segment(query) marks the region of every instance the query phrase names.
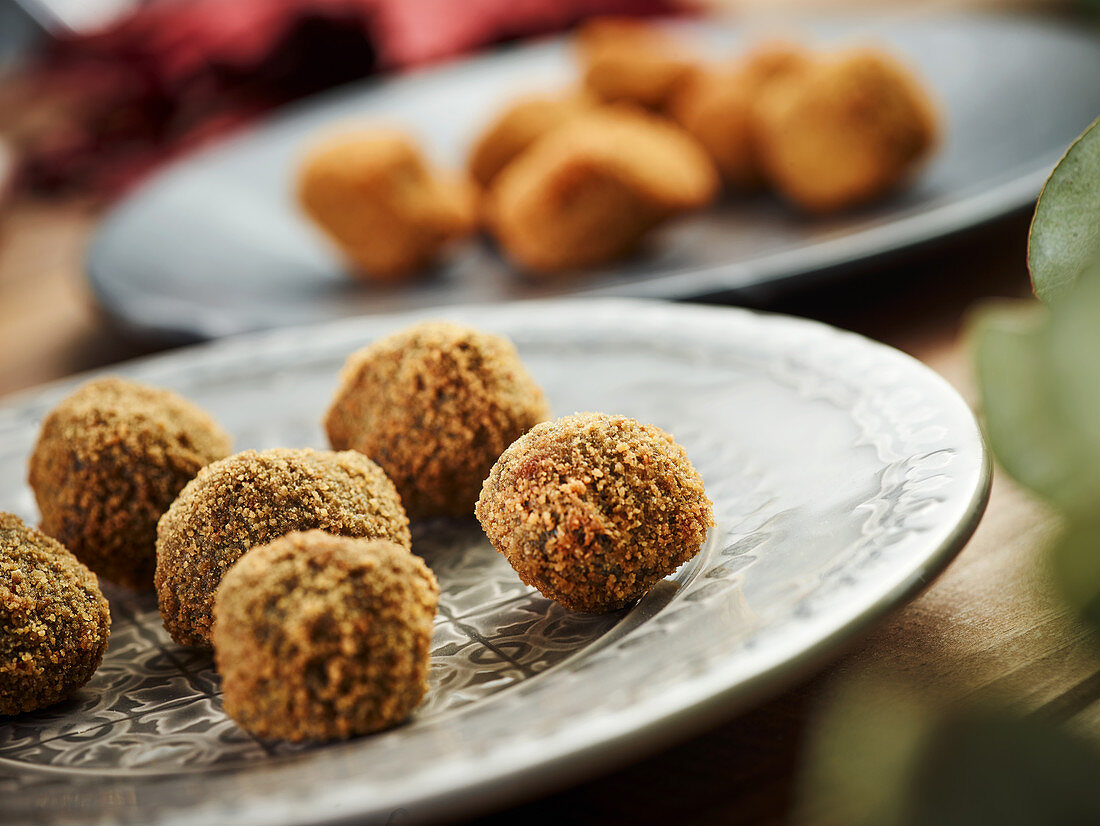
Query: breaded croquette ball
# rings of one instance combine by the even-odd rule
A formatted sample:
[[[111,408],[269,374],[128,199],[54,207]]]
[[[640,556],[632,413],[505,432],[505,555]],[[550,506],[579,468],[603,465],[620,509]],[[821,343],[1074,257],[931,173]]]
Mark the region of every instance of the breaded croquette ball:
[[[418,324],[372,343],[349,357],[324,425],[335,449],[355,449],[377,461],[395,484],[409,515],[414,519],[432,516],[469,516],[491,466],[508,445],[550,414],[544,395],[524,367],[512,343],[501,337],[443,321]]]
[[[468,161],[468,168],[471,178],[483,187],[488,187],[499,172],[540,137],[575,118],[593,110],[597,104],[585,94],[532,95],[511,103],[487,126],[474,143]]]
[[[552,271],[604,264],[631,252],[647,232],[669,217],[707,205],[717,193],[718,177],[713,164],[697,141],[673,123],[635,110],[611,109],[577,119],[546,135],[510,164],[497,178],[489,194],[486,207],[487,218],[499,244],[515,262],[532,271]]]
[[[95,576],[56,540],[24,524],[18,517],[0,511],[0,715],[11,715],[46,707],[66,698],[89,681],[102,661],[109,640],[110,613]]]
[[[450,180],[431,169],[413,140],[399,132],[380,128],[330,138],[312,149],[303,162],[298,179],[298,198],[304,210],[342,251],[364,277],[383,280],[401,279],[436,261],[447,243],[473,232],[476,224],[476,195],[469,181]]]
[[[627,103],[657,111],[661,111],[679,86],[696,69],[679,42],[651,23],[631,18],[598,18],[581,25],[577,35],[577,45],[584,85],[596,98],[607,103]]]
[[[430,642],[440,592],[434,576],[421,560],[404,547],[384,539],[353,539],[316,531],[289,534],[250,551],[228,570],[217,592],[213,638],[217,667],[223,682],[225,711],[247,730],[260,737],[290,740],[330,740],[373,732],[399,723],[417,706],[427,690]]]
[[[537,426],[505,451],[487,478],[475,512],[493,546],[508,559],[523,581],[570,610],[593,613],[612,611],[629,605],[698,553],[715,519],[701,479],[682,448],[664,431],[626,417],[589,413],[570,416]]]
[[[746,77],[749,83],[759,87],[774,79],[806,68],[813,57],[806,47],[796,42],[780,39],[772,39],[759,42],[750,48],[738,62],[738,68]]]
[[[812,212],[825,212],[847,208],[878,196],[901,182],[928,153],[935,140],[937,128],[933,106],[917,78],[891,57],[874,49],[853,49],[820,59],[804,71],[792,73],[776,79],[756,110],[760,160],[771,183],[789,200]]]
[[[42,515],[41,527],[105,579],[133,588],[152,588],[155,562],[156,523],[184,486],[206,464],[229,455],[230,439],[206,413],[174,392],[119,378],[106,378],[86,383],[48,414],[30,459],[29,480]]]
[[[760,99],[765,96],[772,81],[788,73],[802,70],[809,62],[805,51],[799,46],[778,42],[762,44],[750,52],[746,59],[728,67],[699,71],[680,87],[670,105],[670,112],[675,120],[698,140],[708,152],[727,183],[736,189],[756,189],[765,182],[757,155],[753,113]]]
[[[294,531],[320,529],[343,536],[388,539],[407,549],[411,546],[408,519],[392,483],[375,463],[355,451],[337,453],[304,449],[275,449],[258,452],[250,449],[207,466],[187,485],[158,524],[156,582],[161,617],[170,635],[181,645],[210,646],[214,594],[226,570],[252,548]]]

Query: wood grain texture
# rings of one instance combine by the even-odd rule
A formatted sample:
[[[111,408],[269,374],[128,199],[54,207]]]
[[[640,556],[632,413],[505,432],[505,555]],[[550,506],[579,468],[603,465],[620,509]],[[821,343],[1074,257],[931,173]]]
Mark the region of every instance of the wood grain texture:
[[[97,308],[83,278],[82,262],[84,248],[96,220],[97,210],[89,204],[77,202],[54,203],[19,200],[0,210],[0,395],[150,351],[150,346],[126,340],[111,328]]]

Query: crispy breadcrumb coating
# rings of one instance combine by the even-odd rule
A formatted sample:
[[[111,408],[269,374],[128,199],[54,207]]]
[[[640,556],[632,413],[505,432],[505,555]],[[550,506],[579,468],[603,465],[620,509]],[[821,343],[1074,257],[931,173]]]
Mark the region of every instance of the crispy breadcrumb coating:
[[[493,546],[508,559],[523,581],[570,610],[593,613],[612,611],[632,604],[659,581],[696,555],[715,519],[701,480],[683,449],[664,431],[625,417],[586,412],[539,425],[506,450],[492,470],[476,506],[476,514]]]
[[[88,682],[102,661],[109,640],[110,614],[95,575],[54,539],[24,524],[18,517],[0,511],[0,715],[11,715],[46,707],[64,699]]]
[[[934,145],[938,129],[934,107],[918,79],[894,58],[873,48],[850,49],[821,59],[805,70],[778,77],[756,109],[759,157],[771,183],[791,201],[812,212],[826,212],[850,207],[881,195],[909,176]]]
[[[380,730],[404,720],[426,694],[431,634],[440,591],[433,575],[421,559],[390,540],[348,539],[316,530],[288,535],[250,551],[228,570],[217,593],[213,639],[217,666],[222,679],[225,709],[240,725],[257,736],[297,741],[338,739]]]
[[[29,464],[29,480],[41,513],[41,528],[107,580],[133,588],[152,588],[155,562],[156,523],[185,485],[206,464],[229,455],[230,439],[206,413],[174,392],[119,378],[105,378],[86,383],[58,405],[46,418]]]
[[[341,375],[340,384],[324,423],[333,448],[359,450],[380,464],[395,485],[411,518],[471,515],[482,483],[501,452],[518,437],[550,414],[544,395],[524,368],[513,345],[505,338],[447,322],[426,322],[392,334],[351,355]]]
[[[577,33],[577,48],[585,87],[597,98],[608,103],[629,103],[656,111],[662,110],[679,86],[695,69],[681,42],[651,23],[631,18],[598,18],[583,24]]]
[[[207,466],[186,487],[158,523],[156,585],[164,627],[182,645],[210,646],[214,594],[226,570],[250,549],[293,531],[318,528],[338,535],[388,539],[407,549],[411,547],[408,519],[392,483],[375,463],[354,451],[338,453],[305,449],[274,449],[261,452],[248,450]]]
[[[571,120],[596,108],[596,102],[584,94],[530,95],[508,104],[489,124],[477,138],[470,152],[467,168],[472,179],[483,187],[488,187],[501,171],[539,138]]]
[[[672,123],[636,110],[611,108],[579,118],[547,134],[514,161],[496,179],[487,199],[486,217],[499,243],[514,261],[532,271],[546,272],[604,264],[630,253],[650,230],[672,216],[707,205],[717,194],[718,178],[714,165],[696,140]]]
[[[374,128],[331,138],[314,147],[303,160],[298,179],[298,198],[304,210],[358,269],[357,276],[390,281],[405,278],[437,260],[447,243],[472,233],[476,227],[476,193],[470,181],[449,178],[431,169],[413,139],[394,130]]]

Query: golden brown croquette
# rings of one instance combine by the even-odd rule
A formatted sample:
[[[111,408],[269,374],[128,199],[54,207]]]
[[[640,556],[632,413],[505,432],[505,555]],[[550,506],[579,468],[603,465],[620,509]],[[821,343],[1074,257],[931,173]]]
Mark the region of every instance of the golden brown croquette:
[[[758,42],[749,49],[738,62],[740,70],[746,74],[750,83],[758,86],[785,75],[803,70],[809,66],[813,55],[807,47],[797,42],[784,39],[769,39]]]
[[[46,707],[64,699],[88,682],[102,661],[109,640],[110,614],[95,575],[54,539],[24,524],[18,517],[0,511],[0,715],[11,715]]]
[[[380,464],[396,486],[410,518],[471,515],[483,481],[502,450],[550,413],[544,395],[524,367],[513,345],[507,339],[451,323],[429,321],[392,334],[354,353],[345,365],[336,395],[324,421],[333,448],[358,450]]]
[[[822,58],[803,71],[790,73],[775,80],[757,106],[755,118],[759,158],[770,182],[792,202],[815,213],[847,208],[880,195],[907,177],[932,148],[938,131],[936,113],[928,96],[915,76],[895,59],[873,48],[852,49]]]
[[[674,95],[669,108],[674,119],[700,142],[711,156],[726,182],[735,189],[754,189],[763,185],[764,177],[757,154],[754,112],[761,99],[766,96],[773,81],[789,73],[800,71],[809,64],[808,54],[802,47],[784,42],[769,42],[758,45],[743,59],[730,66],[712,68],[694,73]]]
[[[512,102],[500,112],[476,139],[469,156],[468,167],[471,178],[483,187],[488,187],[499,173],[504,168],[537,140],[551,131],[581,115],[591,112],[596,106],[595,101],[583,94],[530,95]]]
[[[368,278],[390,280],[405,278],[435,261],[449,242],[473,232],[476,227],[476,192],[470,181],[447,178],[431,168],[412,139],[396,130],[373,128],[331,138],[312,148],[302,164],[298,179],[298,198],[304,210],[357,268],[356,274]]]
[[[435,578],[420,558],[390,540],[347,539],[317,530],[287,535],[250,551],[228,570],[217,592],[213,638],[217,666],[223,682],[225,709],[241,726],[257,736],[290,740],[328,740],[368,733],[394,725],[406,718],[426,693],[430,644],[439,591]]]
[[[156,584],[163,623],[174,639],[182,645],[210,646],[214,594],[226,570],[250,549],[290,532],[318,528],[340,535],[388,539],[407,549],[411,547],[408,519],[392,483],[377,465],[359,453],[282,449],[260,451],[248,450],[207,466],[187,485],[158,524]]]
[[[643,20],[628,18],[598,18],[581,25],[577,35],[577,48],[584,85],[594,97],[608,103],[627,103],[657,111],[662,110],[679,86],[695,69],[682,44],[659,27]]]
[[[664,431],[625,417],[586,412],[538,425],[506,450],[490,472],[476,506],[476,514],[493,546],[506,557],[524,582],[573,611],[600,613],[626,607],[698,553],[715,519],[701,479],[682,448]]]
[[[229,455],[230,439],[206,413],[174,392],[120,378],[105,378],[86,383],[48,414],[29,462],[29,480],[41,513],[41,528],[107,580],[133,588],[152,588],[155,559],[156,523],[185,485],[206,464]]]
[[[604,264],[631,252],[648,232],[667,218],[707,205],[718,192],[718,174],[700,143],[673,123],[637,110],[609,107],[597,113],[580,117],[546,135],[499,173],[487,198],[486,218],[499,244],[514,261],[531,271],[546,272]]]

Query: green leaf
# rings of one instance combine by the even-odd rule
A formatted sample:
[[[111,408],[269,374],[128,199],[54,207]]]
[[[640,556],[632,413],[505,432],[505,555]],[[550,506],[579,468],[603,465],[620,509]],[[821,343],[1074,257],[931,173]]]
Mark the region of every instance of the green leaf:
[[[1072,289],[1072,298],[1048,307],[1035,303],[988,309],[977,319],[974,329],[977,378],[983,400],[985,429],[991,448],[1002,466],[1014,479],[1059,507],[1066,516],[1066,529],[1051,551],[1052,573],[1063,596],[1086,620],[1100,626],[1100,271],[1089,270]]]
[[[905,826],[973,826],[980,823],[1001,826],[1059,826],[1071,824],[1100,823],[1100,754],[1094,744],[1069,733],[1042,719],[1017,717],[1003,712],[967,711],[943,718],[926,741],[910,783],[906,813],[902,821]]]
[[[1053,395],[1060,415],[1055,422],[1071,434],[1079,454],[1079,463],[1087,465],[1092,484],[1100,481],[1100,271],[1089,268],[1067,297],[1052,309],[1044,338],[1044,364],[1048,372],[1046,388]],[[1094,506],[1100,503],[1098,498],[1090,501]],[[1100,495],[1100,486],[1094,490]]]
[[[1059,298],[1100,255],[1100,125],[1099,117],[1069,148],[1048,179],[1039,197],[1029,235],[1028,264],[1035,292],[1044,301],[1050,302]]]
[[[1070,520],[1052,549],[1050,555],[1051,569],[1056,586],[1067,603],[1085,620],[1095,626],[1100,626],[1100,515],[1089,518]]]
[[[972,330],[978,384],[982,399],[986,437],[999,463],[1016,480],[1069,514],[1088,514],[1100,508],[1100,270],[1089,269],[1072,290],[1072,300],[1062,300],[1049,307],[1033,302],[989,307],[977,316]]]
[[[977,317],[973,331],[978,383],[982,398],[986,436],[1001,466],[1022,485],[1063,508],[1074,508],[1093,486],[1100,491],[1100,464],[1093,470],[1087,458],[1082,455],[1082,439],[1069,425],[1060,408],[1059,394],[1053,384],[1048,351],[1048,312],[1043,306],[1030,304],[1010,309],[990,308]]]
[[[845,680],[814,724],[800,781],[795,823],[823,826],[1057,826],[1100,822],[1100,751],[1095,743],[1070,733],[1052,721],[962,701],[940,692],[917,691],[895,674],[887,682],[881,673],[877,679]]]
[[[799,785],[799,803],[794,821],[817,826],[901,826],[905,813],[905,793],[915,769],[923,741],[931,729],[934,716],[925,698],[917,696],[905,686],[865,681],[853,681],[843,686],[815,721]]]

